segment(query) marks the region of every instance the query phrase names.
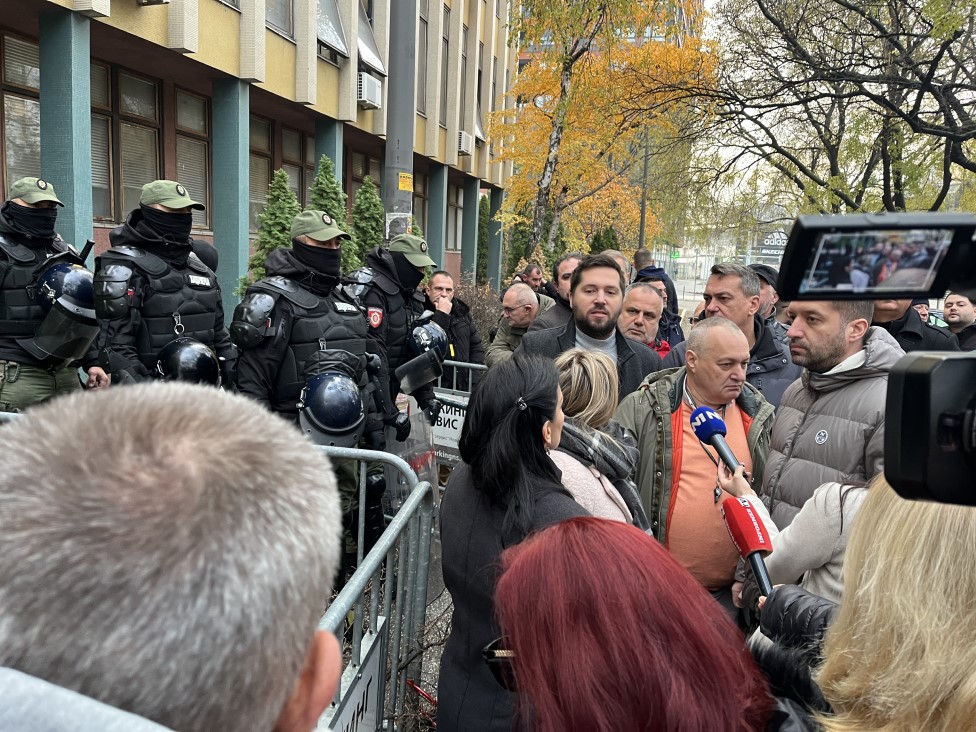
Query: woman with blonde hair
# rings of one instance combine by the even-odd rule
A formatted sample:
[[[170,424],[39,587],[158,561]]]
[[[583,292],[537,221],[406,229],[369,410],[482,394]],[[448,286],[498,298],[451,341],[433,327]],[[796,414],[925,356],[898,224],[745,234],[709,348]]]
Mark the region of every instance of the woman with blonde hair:
[[[632,523],[643,529],[649,528],[637,491],[631,479],[638,456],[636,441],[612,419],[618,403],[618,372],[616,364],[603,353],[574,348],[559,355],[555,360],[562,395],[565,419],[559,447],[551,453],[551,458],[562,473],[561,482],[568,492],[593,516]]]
[[[826,730],[914,730],[943,731],[971,729],[976,719],[976,574],[976,508],[901,499],[885,481],[878,481],[868,494],[851,534],[845,561],[844,592],[840,610],[826,634],[823,663],[816,678],[834,714],[820,720]]]

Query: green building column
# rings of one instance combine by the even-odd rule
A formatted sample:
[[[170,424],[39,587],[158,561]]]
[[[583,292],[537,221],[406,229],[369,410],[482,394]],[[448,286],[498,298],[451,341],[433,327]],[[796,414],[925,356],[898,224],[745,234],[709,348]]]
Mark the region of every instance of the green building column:
[[[448,169],[446,165],[431,162],[428,175],[428,209],[426,237],[429,247],[429,252],[432,259],[437,262],[439,267],[443,267],[446,237],[447,202],[448,186]]]
[[[344,139],[344,122],[330,119],[318,119],[315,125],[315,164],[317,173],[319,161],[324,154],[333,161],[335,171],[335,176],[344,190],[343,155]]]
[[[81,249],[93,234],[90,49],[90,20],[86,17],[64,9],[54,8],[49,12],[41,13],[39,20],[40,54],[41,170],[36,174],[51,182],[65,207],[59,211],[57,229],[66,240]]]
[[[221,285],[225,320],[229,323],[234,309],[241,298],[235,293],[241,276],[247,273],[250,246],[249,235],[249,83],[236,79],[216,79],[213,83],[213,171],[212,175],[213,189],[211,218],[214,232],[214,243],[220,255],[217,273]]]
[[[493,290],[498,291],[501,285],[501,274],[503,239],[501,223],[496,218],[503,204],[504,196],[504,190],[495,187],[490,191],[488,250],[487,271],[486,275]]]
[[[477,280],[477,259],[480,192],[481,182],[478,178],[466,178],[463,187],[463,209],[461,247],[461,276],[468,284],[475,284]]]

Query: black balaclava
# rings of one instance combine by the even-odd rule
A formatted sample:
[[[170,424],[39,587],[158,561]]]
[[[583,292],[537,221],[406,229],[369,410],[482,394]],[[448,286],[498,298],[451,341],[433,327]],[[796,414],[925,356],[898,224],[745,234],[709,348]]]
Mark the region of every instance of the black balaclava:
[[[180,244],[185,244],[189,242],[192,225],[192,213],[167,212],[144,205],[140,205],[143,219],[146,225],[161,239],[166,242]]]
[[[398,280],[401,286],[404,291],[410,291],[416,289],[425,274],[412,264],[402,252],[392,252],[391,255],[393,259]]]
[[[336,279],[340,277],[341,261],[341,248],[332,249],[305,244],[296,239],[292,239],[293,251],[297,260],[318,274]]]
[[[57,208],[37,208],[20,205],[11,201],[7,201],[0,210],[13,228],[20,233],[33,238],[48,240],[54,238],[57,213]]]

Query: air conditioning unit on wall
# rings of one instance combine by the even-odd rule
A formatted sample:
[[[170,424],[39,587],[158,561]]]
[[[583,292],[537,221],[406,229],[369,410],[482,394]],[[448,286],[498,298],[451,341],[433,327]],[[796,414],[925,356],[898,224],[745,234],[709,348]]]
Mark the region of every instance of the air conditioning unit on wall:
[[[358,76],[357,97],[357,102],[359,106],[365,109],[380,109],[382,101],[382,82],[369,74],[364,72],[359,72]]]
[[[469,156],[473,154],[474,146],[474,138],[470,133],[463,131],[459,131],[458,148],[458,154]]]

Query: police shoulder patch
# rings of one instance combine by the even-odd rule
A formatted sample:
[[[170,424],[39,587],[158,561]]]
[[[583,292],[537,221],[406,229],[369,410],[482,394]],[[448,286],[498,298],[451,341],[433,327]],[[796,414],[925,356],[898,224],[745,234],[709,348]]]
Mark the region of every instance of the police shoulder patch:
[[[372,328],[377,328],[382,324],[384,313],[383,308],[374,307],[368,307],[367,314],[369,323]]]

